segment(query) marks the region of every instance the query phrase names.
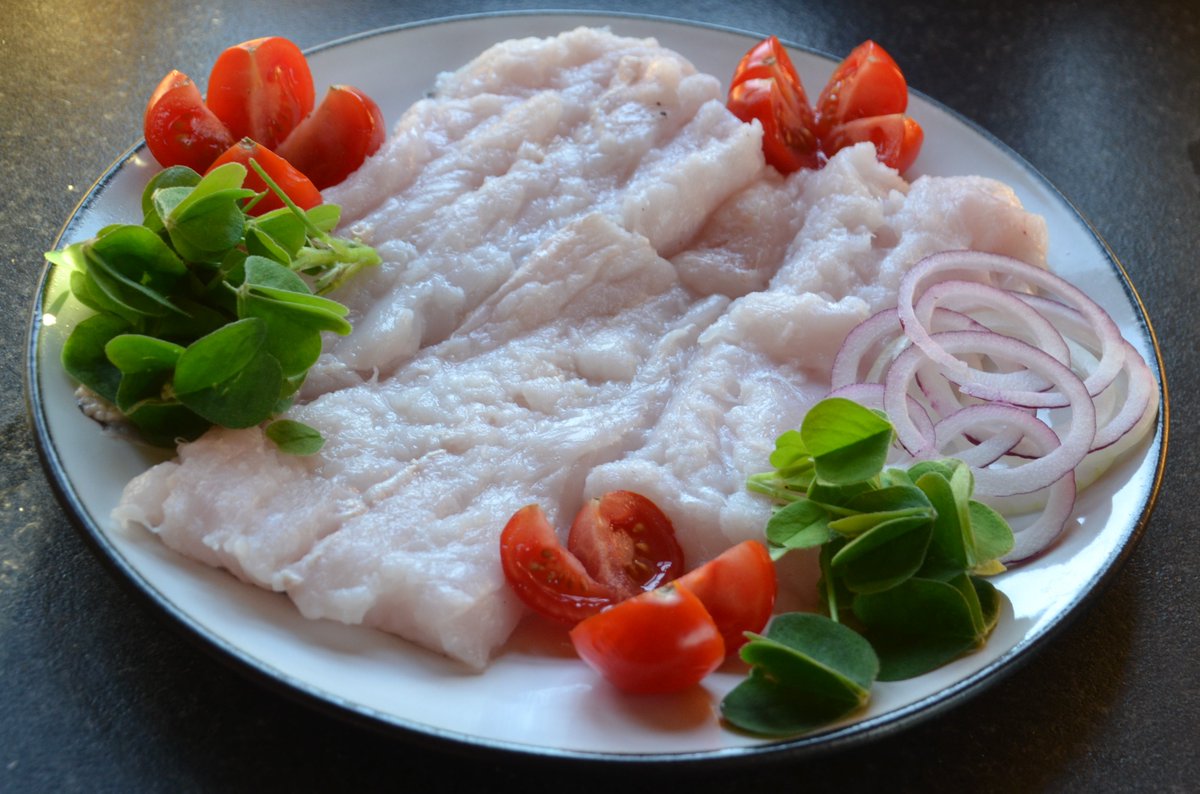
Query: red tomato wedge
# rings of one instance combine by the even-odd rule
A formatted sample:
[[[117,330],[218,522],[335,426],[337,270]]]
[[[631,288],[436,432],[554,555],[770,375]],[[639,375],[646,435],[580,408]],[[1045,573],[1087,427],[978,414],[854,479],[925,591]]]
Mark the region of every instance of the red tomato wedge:
[[[768,163],[784,174],[803,168],[816,168],[820,165],[818,140],[815,131],[815,119],[802,84],[785,49],[776,36],[770,36],[751,49],[737,65],[731,83],[727,106],[739,119],[748,122],[756,118],[762,126],[764,155]]]
[[[867,40],[854,49],[836,68],[818,98],[816,105],[816,132],[823,141],[834,126],[866,117],[902,114],[907,108],[908,94],[907,83],[898,65],[885,50],[873,41]]]
[[[500,560],[507,582],[522,602],[541,615],[565,624],[573,625],[618,601],[612,590],[591,577],[576,557],[560,544],[543,511],[537,505],[529,505],[516,512],[503,529],[500,540]]]
[[[885,116],[873,116],[846,122],[833,127],[825,141],[826,155],[831,156],[842,148],[864,141],[869,141],[876,146],[878,160],[904,173],[918,157],[924,136],[923,130],[915,120],[905,115],[898,113]]]
[[[642,495],[628,491],[613,491],[586,503],[575,518],[570,530],[567,547],[594,579],[607,585],[622,599],[659,586],[677,577],[684,569],[683,553],[676,539],[672,523],[653,502]]]
[[[230,162],[237,162],[247,167],[247,176],[242,186],[257,192],[269,191],[249,212],[254,216],[285,206],[283,202],[268,186],[250,165],[252,159],[260,165],[267,174],[288,196],[299,208],[307,210],[322,203],[322,196],[309,179],[285,160],[267,148],[249,139],[243,139],[228,149],[214,161],[208,170]]]
[[[339,183],[361,166],[365,159],[379,149],[386,136],[382,112],[376,103],[359,90],[349,86],[336,85],[331,88],[314,113],[302,121],[275,150],[279,154],[308,176],[319,190]]]
[[[293,42],[281,37],[265,37],[247,41],[223,51],[214,64],[208,82],[207,105],[229,130],[235,139],[248,137],[271,149],[277,147],[314,108],[315,93],[312,75],[303,53]]]
[[[727,655],[736,652],[746,641],[745,632],[762,632],[771,616],[777,592],[777,579],[774,565],[765,546],[761,543],[752,540],[742,542],[676,580],[674,586],[689,590],[697,596],[710,614],[723,638]]]
[[[763,149],[766,161],[784,174],[802,168],[818,168],[843,147],[867,140],[875,144],[880,161],[903,172],[913,164],[923,142],[923,132],[917,122],[906,115],[909,88],[902,72],[890,55],[874,41],[865,41],[837,66],[818,98],[815,110],[808,105],[802,84],[782,44],[772,35],[751,49],[734,70],[727,106],[743,122],[758,118],[764,129]]]
[[[570,632],[572,643],[581,658],[620,690],[636,694],[656,694],[674,692],[693,686],[718,667],[725,659],[725,646],[719,630],[699,598],[688,589],[670,584],[624,601],[579,623]]]
[[[162,79],[149,99],[144,116],[143,127],[148,148],[162,166],[183,165],[201,173],[235,142],[235,138],[205,104],[198,89],[188,76],[174,69]]]

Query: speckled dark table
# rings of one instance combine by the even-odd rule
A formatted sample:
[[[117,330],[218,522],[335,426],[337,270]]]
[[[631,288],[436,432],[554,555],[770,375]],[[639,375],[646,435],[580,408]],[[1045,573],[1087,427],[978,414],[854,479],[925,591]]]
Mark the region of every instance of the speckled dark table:
[[[524,3],[468,2],[143,2],[7,2],[0,32],[0,257],[3,269],[0,524],[0,791],[182,791],[383,789],[455,791],[536,790],[868,791],[877,789],[991,791],[1196,791],[1200,785],[1200,617],[1194,582],[1200,562],[1194,489],[1198,374],[1196,293],[1200,292],[1200,6],[1195,2],[867,2],[560,3],[557,7],[604,8],[688,18],[778,35],[827,52],[841,53],[873,36],[900,57],[912,85],[985,127],[1043,171],[1097,228],[1132,275],[1160,339],[1174,417],[1167,468],[1156,510],[1141,543],[1099,596],[1014,673],[940,717],[864,746],[815,758],[727,769],[565,767],[494,756],[477,758],[402,742],[318,712],[242,675],[184,637],[145,600],[112,575],[60,509],[38,463],[23,396],[24,338],[42,255],[85,190],[140,134],[140,112],[157,79],[171,67],[202,75],[220,48],[254,36],[279,33],[307,46],[362,30],[447,15],[534,6]]]

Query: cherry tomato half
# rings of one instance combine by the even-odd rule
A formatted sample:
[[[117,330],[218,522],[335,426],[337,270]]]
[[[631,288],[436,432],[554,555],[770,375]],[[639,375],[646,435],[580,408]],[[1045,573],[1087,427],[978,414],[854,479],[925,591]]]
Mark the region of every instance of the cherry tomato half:
[[[763,145],[766,161],[784,174],[803,168],[819,167],[819,144],[815,131],[815,119],[802,84],[785,49],[776,36],[770,36],[751,49],[742,59],[734,71],[727,103],[728,109],[744,122],[758,119],[763,129]]]
[[[718,628],[698,597],[686,588],[670,584],[624,601],[579,623],[570,632],[572,643],[581,658],[619,689],[636,694],[654,694],[678,691],[694,685],[718,667],[725,659],[725,646]]]
[[[774,565],[765,546],[751,539],[732,547],[715,558],[676,580],[674,586],[689,590],[697,596],[710,614],[723,638],[727,655],[736,652],[746,641],[745,632],[762,632],[771,616],[777,592],[777,579]]]
[[[684,569],[683,553],[676,539],[672,523],[653,502],[642,495],[628,491],[613,491],[586,503],[575,518],[570,530],[567,547],[594,579],[607,585],[621,598],[627,598],[665,583],[680,575]]]
[[[231,146],[235,140],[228,130],[204,103],[199,90],[188,76],[174,69],[162,79],[148,101],[143,124],[147,145],[157,161],[164,167],[182,165],[203,173],[214,160]]]
[[[870,141],[876,146],[878,160],[902,173],[911,166],[918,156],[924,137],[923,130],[915,120],[903,114],[898,113],[889,115],[868,117],[846,122],[832,128],[825,142],[826,155],[831,156],[841,149],[862,141]]]
[[[565,624],[572,625],[616,602],[617,598],[611,589],[593,579],[576,557],[560,544],[543,511],[537,505],[529,505],[517,511],[502,530],[500,541],[500,560],[507,582],[522,602],[541,615]]]
[[[867,40],[855,48],[836,68],[818,98],[816,106],[816,132],[823,141],[835,126],[862,118],[904,113],[907,107],[908,95],[907,83],[898,65],[885,50],[873,41]]]
[[[303,53],[293,42],[281,37],[265,37],[248,41],[224,50],[214,63],[208,82],[207,105],[236,138],[249,137],[270,149],[275,149],[314,108],[315,92],[312,75]]]
[[[268,186],[250,165],[252,159],[260,165],[267,174],[288,196],[299,208],[307,210],[322,203],[322,196],[307,177],[274,152],[250,139],[245,138],[232,146],[213,162],[209,170],[230,162],[237,162],[247,167],[247,175],[243,185],[249,189],[268,192],[249,212],[255,216],[284,206],[283,202]]]
[[[331,88],[314,113],[302,121],[277,148],[277,152],[310,178],[318,189],[324,189],[341,182],[382,145],[386,135],[382,112],[376,103],[359,90],[349,86],[336,85]]]

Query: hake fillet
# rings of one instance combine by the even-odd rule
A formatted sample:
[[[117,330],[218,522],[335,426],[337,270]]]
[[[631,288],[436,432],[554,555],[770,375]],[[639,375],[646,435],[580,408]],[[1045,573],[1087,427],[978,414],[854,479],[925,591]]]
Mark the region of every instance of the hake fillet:
[[[352,336],[331,340],[290,416],[320,429],[327,445],[308,459],[282,455],[257,430],[213,430],[129,483],[113,518],[122,526],[148,528],[173,549],[264,588],[285,592],[305,616],[378,627],[481,669],[508,637],[523,611],[505,584],[498,557],[499,531],[517,509],[535,501],[564,530],[585,497],[620,488],[643,492],[671,515],[690,564],[699,564],[739,540],[759,536],[770,506],[744,490],[745,476],[764,468],[776,435],[796,424],[826,388],[833,355],[849,327],[894,299],[900,275],[925,254],[948,248],[978,247],[1044,265],[1045,227],[1005,186],[980,178],[919,179],[910,185],[878,161],[867,143],[837,154],[823,170],[782,176],[763,165],[759,125],[739,123],[722,105],[719,82],[652,41],[621,38],[600,30],[580,29],[547,39],[504,42],[438,82],[436,92],[403,115],[383,149],[327,197],[343,205],[349,229],[382,252],[384,263],[340,290],[356,328]]]
[[[424,349],[402,370],[387,379],[375,379],[323,395],[289,414],[321,431],[328,443],[316,457],[298,458],[279,453],[258,430],[214,430],[180,449],[180,459],[154,467],[130,483],[114,517],[121,523],[148,527],[174,549],[264,587],[287,592],[305,615],[381,627],[480,668],[511,631],[522,611],[508,591],[498,561],[498,534],[508,516],[527,503],[539,502],[555,521],[579,509],[583,478],[593,467],[638,446],[655,422],[701,333],[729,302],[719,295],[698,300],[680,285],[673,267],[644,240],[600,215],[589,215],[559,231],[447,340]]]

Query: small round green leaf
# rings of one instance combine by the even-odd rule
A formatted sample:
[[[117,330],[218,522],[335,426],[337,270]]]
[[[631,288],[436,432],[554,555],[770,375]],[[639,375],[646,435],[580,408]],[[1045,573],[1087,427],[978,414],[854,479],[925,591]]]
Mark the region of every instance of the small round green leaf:
[[[267,426],[265,433],[276,445],[283,452],[295,455],[309,455],[317,453],[324,446],[324,440],[321,434],[316,429],[295,420],[281,419],[273,422]]]

